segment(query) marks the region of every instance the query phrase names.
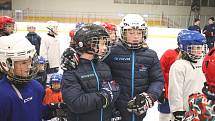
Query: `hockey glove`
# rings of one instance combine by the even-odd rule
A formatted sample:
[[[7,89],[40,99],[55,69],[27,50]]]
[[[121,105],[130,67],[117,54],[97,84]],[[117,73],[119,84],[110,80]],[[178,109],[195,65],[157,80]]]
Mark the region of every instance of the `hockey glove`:
[[[60,109],[65,109],[66,108],[66,104],[64,103],[50,103],[49,106],[49,108],[53,110]]]
[[[143,93],[136,95],[133,99],[129,101],[127,105],[127,109],[129,112],[133,112],[137,115],[141,115],[147,111],[149,107],[150,108],[154,105],[154,101],[152,97],[153,96],[151,96],[148,94],[144,92]]]
[[[185,111],[175,111],[177,112],[173,112],[174,118],[175,118],[174,121],[182,121],[182,119],[183,119],[185,115]]]
[[[99,88],[101,88],[99,94],[102,96],[103,108],[106,108],[110,103],[115,102],[115,101],[119,94],[119,85],[114,81],[109,81],[111,82],[105,81],[101,83],[101,87]]]
[[[66,49],[63,53],[61,57],[61,68],[64,70],[71,70],[76,68],[79,62],[79,58],[77,52],[72,48],[70,47]]]
[[[104,108],[108,107],[111,103],[113,99],[113,94],[111,90],[107,88],[103,88],[101,89],[100,90],[99,94],[102,98],[102,100],[103,108]]]

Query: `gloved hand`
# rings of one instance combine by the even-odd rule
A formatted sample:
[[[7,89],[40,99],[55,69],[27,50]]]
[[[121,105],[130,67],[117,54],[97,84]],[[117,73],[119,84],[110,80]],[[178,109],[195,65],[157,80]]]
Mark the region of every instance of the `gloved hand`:
[[[168,100],[165,96],[165,90],[164,88],[161,95],[158,99],[159,104],[160,103],[164,103],[168,101]]]
[[[175,117],[174,121],[182,121],[182,119],[183,119],[185,115],[185,111],[175,111],[177,112],[173,112],[174,117]]]
[[[63,53],[61,57],[61,68],[64,70],[70,70],[74,69],[78,66],[79,60],[79,58],[77,52],[72,48],[70,47],[66,49]]]
[[[48,105],[49,109],[48,112],[49,118],[48,119],[55,117],[65,117],[66,115],[65,110],[67,110],[67,107],[65,103],[51,103],[49,104]]]
[[[65,103],[51,103],[50,102],[49,107],[51,110],[61,109],[65,109],[67,107]]]
[[[105,108],[113,102],[115,101],[119,94],[119,88],[118,84],[114,81],[109,81],[111,82],[105,81],[101,83],[101,88],[100,86],[101,90],[100,88],[99,94],[102,96],[103,108]]]
[[[154,104],[154,99],[148,94],[144,92],[143,93],[136,95],[133,99],[129,101],[127,105],[127,109],[129,112],[133,112],[137,115],[141,115],[147,111],[149,107],[150,109]]]

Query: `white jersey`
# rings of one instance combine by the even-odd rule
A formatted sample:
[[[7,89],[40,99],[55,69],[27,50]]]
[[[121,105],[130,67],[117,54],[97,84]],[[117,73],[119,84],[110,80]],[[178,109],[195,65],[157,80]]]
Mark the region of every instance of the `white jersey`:
[[[191,63],[190,61],[184,60],[176,60],[173,64],[170,69],[169,76],[169,85],[168,90],[169,94],[168,95],[170,108],[171,112],[180,111],[188,111],[189,106],[188,103],[188,99],[190,94],[195,93],[197,92],[202,93],[202,89],[206,80],[204,75],[202,71],[202,60],[199,60],[198,63]]]
[[[48,60],[50,68],[52,68],[59,67],[60,65],[60,43],[58,38],[56,36],[55,38],[48,35],[47,35],[43,37],[42,37],[40,49],[40,56],[42,56]]]

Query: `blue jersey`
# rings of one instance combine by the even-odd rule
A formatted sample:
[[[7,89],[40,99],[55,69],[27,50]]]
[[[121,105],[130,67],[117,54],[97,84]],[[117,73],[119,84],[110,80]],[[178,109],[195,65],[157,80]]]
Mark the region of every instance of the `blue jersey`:
[[[0,121],[41,121],[42,117],[42,111],[44,108],[42,102],[44,94],[44,90],[42,86],[36,81],[31,81],[26,85],[17,92],[21,92],[20,93],[21,95],[22,96],[18,96],[18,93],[16,92],[14,87],[12,87],[11,83],[10,85],[7,78],[2,78],[4,79],[0,80]],[[23,98],[21,99],[20,97],[21,97]]]

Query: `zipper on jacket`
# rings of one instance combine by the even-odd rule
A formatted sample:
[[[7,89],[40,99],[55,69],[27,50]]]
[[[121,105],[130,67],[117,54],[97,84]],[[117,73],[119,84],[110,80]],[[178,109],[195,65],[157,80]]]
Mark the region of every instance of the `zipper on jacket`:
[[[131,77],[132,81],[131,79],[132,84],[131,82],[132,90],[132,96],[131,94],[133,100],[134,95],[134,71],[135,67],[134,69],[135,61],[135,52],[136,51],[132,50],[132,69],[131,73],[132,79]],[[135,116],[133,111],[132,114],[132,121],[135,121]]]
[[[95,69],[94,63],[91,61],[91,65],[96,78],[97,84],[97,91],[99,91],[99,89],[100,85],[98,76]],[[103,118],[102,120],[103,116],[103,108],[101,108],[100,113],[100,121],[103,121]]]

